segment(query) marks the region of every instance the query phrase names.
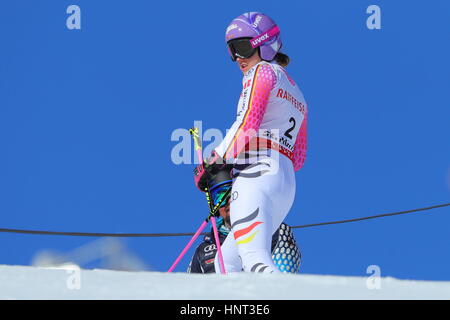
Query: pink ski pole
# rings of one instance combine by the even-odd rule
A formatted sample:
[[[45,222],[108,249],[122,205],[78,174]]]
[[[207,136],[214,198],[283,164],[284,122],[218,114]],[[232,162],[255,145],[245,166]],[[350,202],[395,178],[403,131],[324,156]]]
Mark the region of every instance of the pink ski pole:
[[[211,219],[211,221],[213,228],[215,240],[216,245],[218,253],[220,270],[221,274],[226,274],[226,270],[225,270],[222,252],[217,228],[216,221],[214,216],[212,216]]]
[[[186,246],[169,269],[168,271],[169,273],[173,271],[176,266],[182,258],[192,245],[198,237],[203,230],[207,225],[208,223],[208,219],[206,219],[202,224]]]
[[[211,224],[212,222],[214,236],[217,249],[218,252],[217,252],[219,259],[220,270],[221,274],[226,274],[226,270],[225,270],[222,251],[217,228],[216,221],[214,215],[215,214],[211,215]],[[198,128],[193,128],[189,131],[193,137],[194,141],[194,146],[197,152],[197,156],[200,163],[203,164],[203,158],[202,151],[201,142],[200,138],[198,134]],[[211,200],[207,197],[208,201],[209,204]]]
[[[210,207],[210,216],[205,220],[197,231],[183,250],[169,269],[168,272],[172,272],[176,266],[198,237],[203,230],[211,219],[213,225],[213,229],[216,245],[218,251],[220,270],[221,274],[226,274],[220,242],[217,228],[216,221],[214,215],[216,210],[211,210],[211,205]],[[202,150],[198,133],[198,128],[194,128],[189,130],[194,139],[194,143],[198,158],[200,163],[203,164]],[[208,190],[207,195],[208,203],[210,204],[209,192]]]

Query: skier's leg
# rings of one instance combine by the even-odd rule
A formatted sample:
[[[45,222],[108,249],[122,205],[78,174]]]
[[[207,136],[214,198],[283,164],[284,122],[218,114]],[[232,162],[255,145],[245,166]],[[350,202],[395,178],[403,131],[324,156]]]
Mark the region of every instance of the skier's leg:
[[[292,162],[288,158],[284,157],[280,157],[279,161],[280,163],[279,174],[278,178],[279,178],[278,184],[269,192],[273,195],[271,197],[275,207],[272,215],[273,219],[273,233],[275,233],[285,219],[289,212],[291,208],[294,201],[296,189],[296,184],[295,173],[292,166]]]
[[[260,165],[252,165],[249,170],[242,170],[237,176],[232,189],[237,195],[231,204],[231,221],[233,234],[244,269],[248,272],[279,272],[272,259],[271,246],[272,235],[279,227],[291,208],[295,194],[295,178],[291,160],[281,155],[278,159],[268,158],[259,161]]]
[[[245,271],[267,270],[269,272],[275,269],[271,257],[271,241],[272,229],[277,229],[273,226],[272,219],[269,213],[271,212],[271,202],[270,197],[264,195],[262,190],[255,190],[254,184],[257,180],[244,178],[247,174],[252,175],[247,171],[242,171],[242,175],[234,181],[232,189],[232,197],[230,208],[231,231],[222,245],[222,250],[226,272],[241,272],[243,268]],[[253,264],[257,265],[252,270],[252,266],[245,268],[242,261],[247,261],[247,266],[255,260],[258,260]],[[216,273],[220,272],[218,258],[216,255],[215,264]],[[268,270],[266,266],[272,266]],[[240,246],[243,250],[238,250]]]
[[[298,273],[300,268],[301,260],[301,254],[299,248],[297,244],[291,227],[283,223],[282,223],[279,229],[276,233],[278,238],[276,245],[272,253],[272,258],[274,262],[277,267],[281,272],[294,273]]]
[[[280,272],[274,264],[271,255],[271,242],[272,236],[286,216],[293,202],[295,187],[292,165],[287,158],[273,159],[268,158],[260,161],[256,164],[238,172],[236,179],[233,184],[233,194],[234,198],[231,204],[231,221],[233,234],[244,269],[248,272]]]
[[[239,257],[235,241],[231,230],[227,237],[221,246],[222,253],[224,262],[225,271],[227,273],[242,272],[242,265],[240,257]],[[219,261],[217,253],[214,262],[215,269],[216,273],[220,273],[220,266]]]
[[[235,204],[231,206],[231,218],[233,235],[238,252],[242,260],[244,271],[249,272],[276,272],[276,268],[271,258],[271,239],[272,219],[269,213],[271,209],[270,199],[266,197],[262,197],[256,192],[246,192],[247,189],[240,189],[240,201],[236,200]],[[247,201],[242,197],[251,196],[251,201]]]
[[[283,157],[279,161],[269,158],[261,161],[263,168],[254,165],[248,170],[235,171],[237,175],[232,190],[231,215],[232,230],[222,246],[226,272],[239,272],[243,269],[249,272],[278,272],[278,268],[273,263],[271,252],[271,242],[272,234],[277,230],[291,208],[295,193],[295,178],[291,161]],[[215,262],[215,270],[219,272],[219,264],[217,256]],[[269,168],[270,172],[263,170]]]

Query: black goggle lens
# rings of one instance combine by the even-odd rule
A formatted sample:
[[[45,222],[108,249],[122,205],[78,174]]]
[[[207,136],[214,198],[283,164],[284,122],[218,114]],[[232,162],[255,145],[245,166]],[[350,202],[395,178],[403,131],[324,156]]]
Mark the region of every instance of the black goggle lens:
[[[256,52],[257,48],[253,48],[250,42],[250,39],[236,39],[228,42],[228,46],[230,51],[232,60],[234,61],[238,58],[242,58],[245,59],[250,57]]]

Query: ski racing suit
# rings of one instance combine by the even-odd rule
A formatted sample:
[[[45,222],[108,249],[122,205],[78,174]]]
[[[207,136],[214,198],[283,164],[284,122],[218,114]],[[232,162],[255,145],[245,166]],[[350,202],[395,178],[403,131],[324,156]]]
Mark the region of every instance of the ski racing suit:
[[[284,68],[274,62],[261,61],[245,73],[243,79],[243,89],[238,103],[236,119],[222,142],[214,149],[228,163],[233,163],[232,175],[233,179],[230,204],[231,235],[227,237],[222,247],[225,269],[229,273],[242,271],[271,273],[279,271],[272,261],[271,252],[271,242],[272,236],[287,215],[294,201],[296,187],[295,174],[303,165],[306,155],[307,129],[307,105],[302,93],[296,84],[289,76]],[[216,272],[220,272],[218,257],[214,260]]]

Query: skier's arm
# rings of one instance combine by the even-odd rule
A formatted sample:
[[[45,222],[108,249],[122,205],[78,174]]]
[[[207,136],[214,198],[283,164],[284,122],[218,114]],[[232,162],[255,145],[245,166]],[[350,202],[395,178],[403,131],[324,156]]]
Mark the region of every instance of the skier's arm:
[[[276,81],[276,75],[272,68],[269,64],[262,64],[257,67],[250,88],[250,94],[247,101],[239,111],[236,120],[228,132],[221,144],[215,149],[219,156],[225,159],[234,158],[240,153],[250,139],[256,135],[262,121],[268,102],[271,91],[275,85]]]

